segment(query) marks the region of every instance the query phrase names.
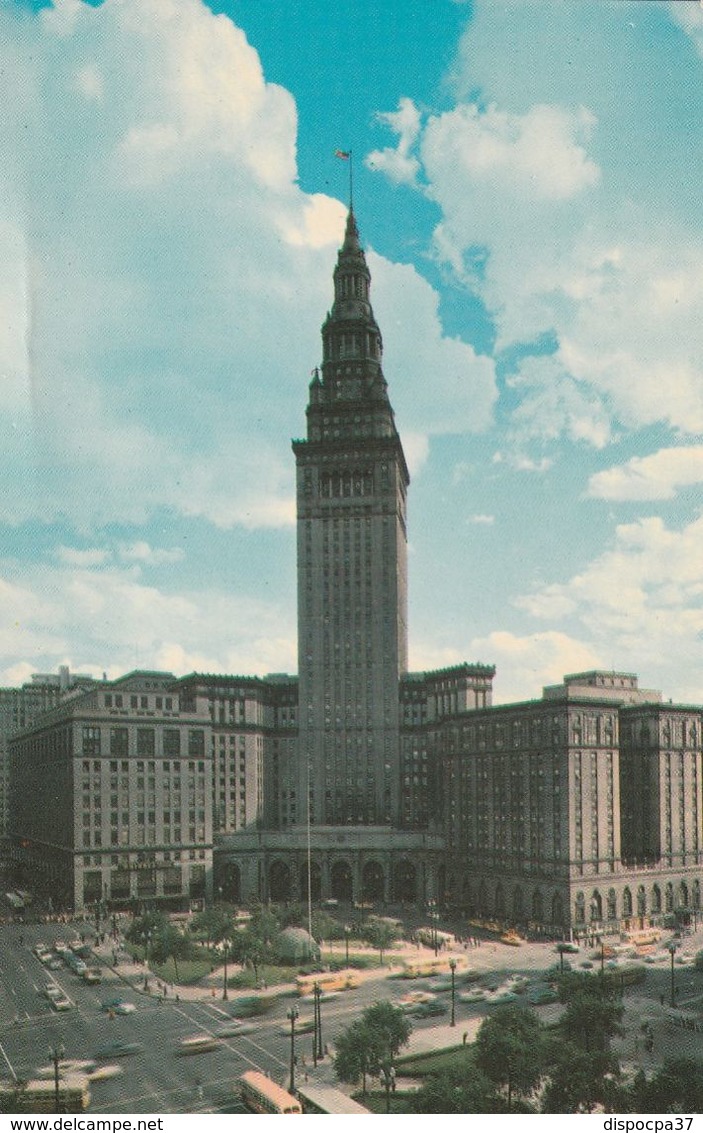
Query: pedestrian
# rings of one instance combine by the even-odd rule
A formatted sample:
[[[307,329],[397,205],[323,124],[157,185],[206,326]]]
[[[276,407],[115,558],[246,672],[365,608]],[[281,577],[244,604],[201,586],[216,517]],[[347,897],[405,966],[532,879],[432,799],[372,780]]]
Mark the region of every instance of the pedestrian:
[[[465,1046],[467,1042],[468,1036],[468,1032],[464,1031],[462,1038],[462,1044]]]

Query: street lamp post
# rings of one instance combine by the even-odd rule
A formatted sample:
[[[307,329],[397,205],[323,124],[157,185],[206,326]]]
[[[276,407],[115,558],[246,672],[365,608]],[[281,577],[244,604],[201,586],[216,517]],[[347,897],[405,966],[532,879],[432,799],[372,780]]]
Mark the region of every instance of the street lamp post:
[[[349,965],[349,942],[351,931],[351,927],[347,924],[344,925],[345,945],[345,961],[347,968]]]
[[[60,1094],[59,1071],[59,1066],[60,1062],[65,1056],[65,1048],[61,1045],[59,1046],[53,1046],[49,1048],[49,1057],[53,1063],[54,1069],[55,1103],[55,1112],[60,1113]]]
[[[384,1086],[386,1095],[386,1113],[390,1114],[390,1091],[395,1089],[395,1081],[396,1073],[394,1067],[391,1065],[384,1067],[381,1071],[381,1084]]]
[[[673,941],[668,944],[667,948],[670,954],[671,962],[671,979],[670,1000],[670,1004],[673,1009],[675,1006],[675,982],[674,957],[677,946]]]
[[[451,1019],[450,1026],[455,1027],[455,982],[456,960],[452,957],[449,962],[451,977]]]
[[[291,1094],[294,1094],[295,1088],[295,1022],[300,1014],[294,1005],[287,1013],[287,1017],[290,1022],[291,1027],[290,1040],[291,1038],[290,1049],[290,1073],[289,1090]]]
[[[431,928],[431,940],[435,956],[438,956],[438,928],[437,924],[439,917],[439,915],[435,908],[436,904],[435,899],[429,900]]]
[[[228,1000],[228,969],[227,969],[229,949],[231,945],[231,941],[228,939],[223,940],[224,956],[224,974],[222,1000]]]
[[[322,1030],[321,1015],[321,996],[322,992],[319,984],[315,983],[315,1000],[316,1020],[317,1024],[316,1028],[317,1050],[317,1060],[321,1060],[323,1057]]]
[[[149,955],[150,947],[152,936],[151,932],[149,932],[144,934],[145,948],[145,962],[144,985],[144,991],[148,991]]]

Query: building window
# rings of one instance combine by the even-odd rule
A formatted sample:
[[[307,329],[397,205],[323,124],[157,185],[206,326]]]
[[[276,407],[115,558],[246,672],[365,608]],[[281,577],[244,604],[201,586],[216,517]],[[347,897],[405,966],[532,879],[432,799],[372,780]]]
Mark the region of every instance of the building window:
[[[201,757],[205,755],[205,734],[203,730],[189,730],[188,737],[188,752],[189,756]]]
[[[128,753],[128,732],[127,728],[110,728],[110,755],[117,757],[125,757]],[[114,770],[117,770],[116,764],[114,764]],[[113,767],[111,764],[111,771]]]
[[[176,728],[165,728],[163,731],[163,755],[166,757],[178,757],[181,753],[181,742],[180,731]]]
[[[82,750],[84,755],[100,755],[100,727],[84,726],[82,730]]]

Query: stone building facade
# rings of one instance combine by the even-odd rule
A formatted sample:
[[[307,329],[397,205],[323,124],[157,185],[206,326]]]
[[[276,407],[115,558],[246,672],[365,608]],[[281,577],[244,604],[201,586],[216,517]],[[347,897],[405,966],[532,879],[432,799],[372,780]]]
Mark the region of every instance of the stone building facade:
[[[202,901],[212,897],[212,731],[209,705],[204,698],[189,699],[184,708],[173,688],[173,674],[140,672],[106,683],[59,704],[9,741],[11,766],[10,851],[17,878],[28,888],[50,898],[57,907],[81,909],[87,906],[149,904],[157,900],[179,906],[185,901]]]
[[[634,674],[595,672],[570,675],[532,702],[492,706],[493,665],[470,662],[435,672],[407,672],[407,502],[409,476],[382,369],[382,339],[370,302],[370,276],[352,210],[334,271],[332,307],[322,326],[322,361],[309,386],[306,438],[293,441],[297,478],[298,674],[256,677],[135,673],[58,704],[10,742],[13,772],[10,835],[18,868],[78,907],[96,901],[188,901],[214,895],[231,901],[328,899],[365,903],[448,904],[469,917],[556,933],[617,931],[660,917],[697,914],[703,877],[702,708],[663,703],[661,693],[640,688]]]

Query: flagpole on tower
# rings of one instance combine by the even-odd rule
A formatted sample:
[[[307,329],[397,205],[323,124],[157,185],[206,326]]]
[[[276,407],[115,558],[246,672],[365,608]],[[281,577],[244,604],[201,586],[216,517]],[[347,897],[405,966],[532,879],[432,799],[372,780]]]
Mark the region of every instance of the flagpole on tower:
[[[335,156],[340,159],[349,162],[349,205],[350,211],[353,210],[353,154],[351,150],[345,150],[337,149],[335,152]]]

